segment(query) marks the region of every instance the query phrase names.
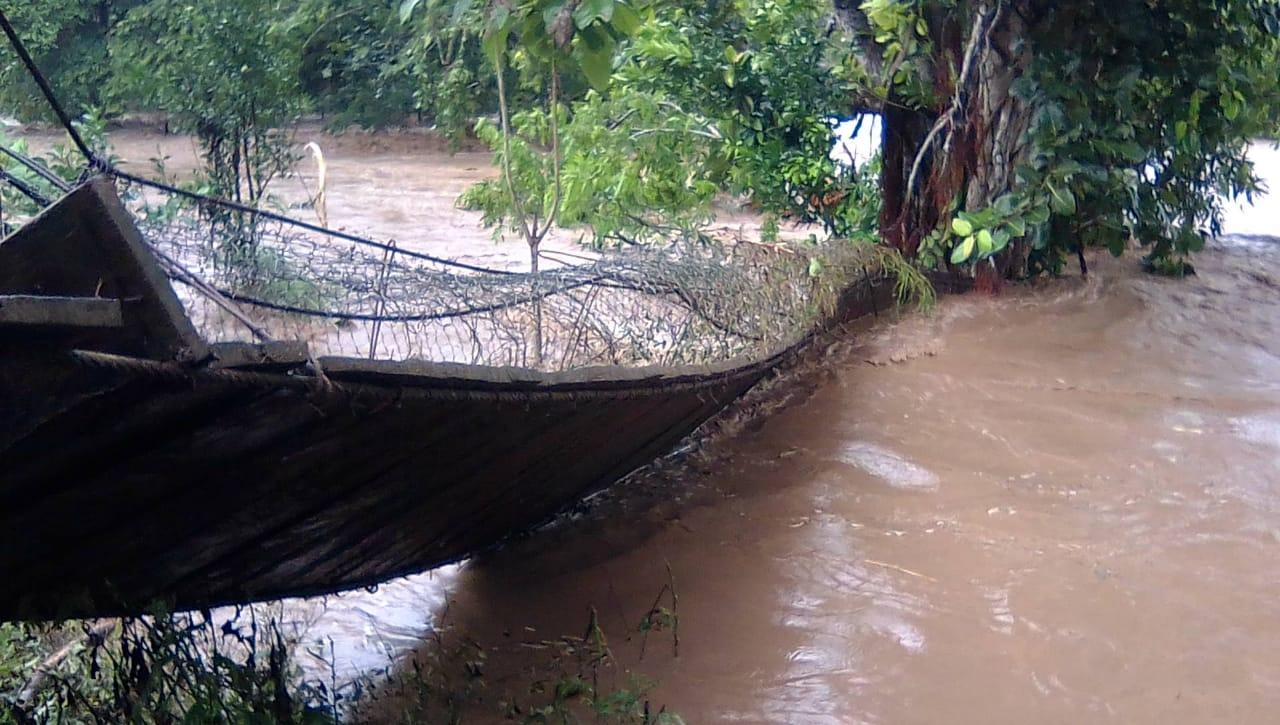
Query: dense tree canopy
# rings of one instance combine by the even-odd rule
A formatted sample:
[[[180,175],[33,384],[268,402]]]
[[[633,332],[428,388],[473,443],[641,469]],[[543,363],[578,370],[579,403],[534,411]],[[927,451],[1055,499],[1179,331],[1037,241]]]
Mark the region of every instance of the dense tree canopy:
[[[270,179],[289,167],[289,150],[273,141],[273,131],[294,121],[301,106],[296,52],[290,52],[290,40],[278,38],[275,26],[263,27],[256,13],[260,0],[222,0],[194,5],[183,0],[154,0],[129,12],[112,33],[110,44],[116,90],[147,108],[164,109],[181,129],[195,135],[202,146],[213,191],[236,201],[254,203],[264,195]]]
[[[104,105],[109,76],[107,34],[128,10],[141,4],[146,0],[32,0],[25,2],[5,4],[6,14],[22,35],[27,46],[44,71],[57,82],[61,94],[72,107],[84,109]],[[0,59],[0,103],[6,113],[28,118],[42,116],[46,111],[34,85],[12,55],[6,52]]]
[[[887,123],[882,231],[886,241],[929,263],[971,264],[988,259],[1005,274],[1059,268],[1068,251],[1080,244],[1106,246],[1119,253],[1131,239],[1150,247],[1154,260],[1176,271],[1182,256],[1201,247],[1203,234],[1216,231],[1222,200],[1257,188],[1243,151],[1252,137],[1276,132],[1279,9],[1273,0],[1113,0],[1064,3],[1037,1],[905,2],[873,0],[841,11],[848,24],[865,28],[863,50],[876,85],[882,92]]]
[[[161,0],[32,0],[9,12],[72,109],[159,110],[196,134],[243,139],[315,111],[335,126],[393,124],[420,117],[455,137],[474,132],[496,150],[505,178],[473,189],[464,200],[500,227],[581,226],[597,244],[642,243],[699,235],[719,194],[744,195],[765,214],[818,223],[826,234],[884,242],[925,266],[963,268],[993,278],[1057,271],[1084,246],[1147,246],[1152,266],[1174,273],[1217,227],[1222,200],[1257,189],[1245,152],[1250,139],[1277,133],[1280,9],[1276,0],[834,0],[378,0],[216,0],[195,4]],[[883,157],[853,169],[830,160],[834,123],[863,112],[883,114]],[[7,113],[32,117],[40,107],[24,75],[8,59],[0,68],[0,99]]]

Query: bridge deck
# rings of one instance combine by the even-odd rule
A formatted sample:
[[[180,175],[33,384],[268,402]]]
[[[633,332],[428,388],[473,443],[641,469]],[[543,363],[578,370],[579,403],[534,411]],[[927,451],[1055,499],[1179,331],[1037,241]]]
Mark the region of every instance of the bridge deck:
[[[102,616],[139,611],[156,603],[180,609],[330,591],[369,584],[459,560],[539,523],[664,452],[753,385],[801,344],[801,339],[764,359],[690,368],[596,368],[559,373],[466,365],[325,358],[313,363],[303,342],[210,346],[199,339],[107,182],[82,185],[0,245],[0,294],[93,297],[120,305],[121,326],[52,337],[0,338],[0,582],[0,619]],[[848,296],[843,314],[856,316],[888,303],[888,287],[865,287]]]

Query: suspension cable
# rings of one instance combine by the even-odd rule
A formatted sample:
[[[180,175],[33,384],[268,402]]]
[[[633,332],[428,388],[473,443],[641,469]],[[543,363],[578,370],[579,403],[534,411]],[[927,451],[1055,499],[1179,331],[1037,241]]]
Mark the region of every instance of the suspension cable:
[[[52,202],[39,191],[21,179],[0,168],[0,180],[11,185],[22,194],[41,207],[46,207],[50,206]]]
[[[41,163],[4,145],[0,145],[0,152],[10,157],[15,161],[41,177],[63,193],[71,191],[72,186]]]

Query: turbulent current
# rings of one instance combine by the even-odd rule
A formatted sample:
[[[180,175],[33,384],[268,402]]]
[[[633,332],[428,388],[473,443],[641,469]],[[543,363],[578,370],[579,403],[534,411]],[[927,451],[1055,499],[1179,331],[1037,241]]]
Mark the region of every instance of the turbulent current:
[[[584,514],[455,571],[390,584],[377,595],[330,601],[336,630],[364,629],[372,640],[419,632],[432,616],[490,649],[488,689],[493,698],[526,687],[543,639],[582,631],[593,606],[622,666],[658,682],[649,697],[692,722],[1157,722],[1267,721],[1280,709],[1280,369],[1280,240],[1229,235],[1196,258],[1197,277],[1178,281],[1144,275],[1135,258],[1094,257],[1090,276],[1006,289],[1001,295],[946,298],[934,313],[872,324],[840,341],[789,406],[736,434],[713,441],[698,464],[677,464],[611,496]],[[656,633],[641,658],[637,626],[668,578],[668,564],[679,596],[679,655]],[[1280,236],[1274,204],[1231,216],[1230,231]]]
[[[457,570],[391,584],[377,595],[331,600],[330,627],[379,642],[389,632],[409,638],[431,617],[489,649],[487,714],[505,694],[523,692],[545,657],[540,641],[581,630],[594,607],[622,668],[658,682],[649,697],[692,722],[1156,722],[1269,721],[1280,708],[1280,353],[1280,241],[1256,235],[1280,235],[1274,203],[1231,215],[1231,232],[1196,258],[1197,277],[1172,281],[1143,274],[1135,258],[1093,257],[1090,275],[1007,289],[1000,295],[946,298],[934,313],[881,321],[846,336],[776,414],[710,444],[697,463],[675,464],[613,493],[586,513]],[[642,657],[637,626],[670,576],[679,595],[679,655],[673,655],[669,634],[652,636]],[[1275,152],[1261,147],[1257,155],[1274,166]],[[369,646],[351,652],[367,661]]]

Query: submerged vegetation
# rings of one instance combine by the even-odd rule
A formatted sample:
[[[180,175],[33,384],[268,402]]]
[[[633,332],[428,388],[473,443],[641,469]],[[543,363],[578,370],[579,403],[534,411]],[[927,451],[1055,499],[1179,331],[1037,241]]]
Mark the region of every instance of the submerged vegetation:
[[[425,648],[411,658],[400,672],[372,688],[356,709],[355,720],[382,723],[459,723],[496,718],[525,725],[595,723],[602,725],[682,725],[683,719],[652,701],[653,681],[629,671],[616,656],[594,610],[589,611],[584,633],[521,643],[524,652],[533,652],[520,676],[500,683],[487,681],[492,657],[512,656],[487,647],[441,623],[433,630]],[[674,635],[673,623],[675,615],[664,607],[656,606],[627,638],[648,638],[650,632]]]
[[[313,725],[338,721],[339,696],[321,682],[302,680],[279,624],[249,609],[217,618],[209,614],[164,615],[128,620],[69,624],[58,627],[0,624],[0,723],[295,723]]]

